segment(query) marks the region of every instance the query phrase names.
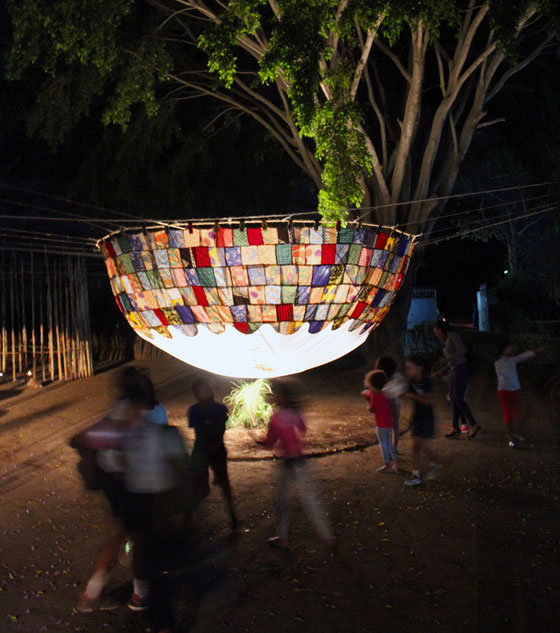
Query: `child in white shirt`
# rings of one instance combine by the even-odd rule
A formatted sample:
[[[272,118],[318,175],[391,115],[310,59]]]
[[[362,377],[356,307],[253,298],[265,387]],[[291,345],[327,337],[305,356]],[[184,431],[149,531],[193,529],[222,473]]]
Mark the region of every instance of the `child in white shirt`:
[[[499,359],[495,361],[495,368],[497,376],[497,382],[498,394],[503,412],[505,425],[510,447],[514,449],[516,445],[514,440],[513,425],[514,421],[518,424],[522,415],[522,407],[520,393],[521,388],[517,370],[517,364],[533,357],[537,354],[543,352],[545,348],[538,348],[515,355],[515,349],[513,345],[509,343],[505,343],[501,348],[501,355]]]

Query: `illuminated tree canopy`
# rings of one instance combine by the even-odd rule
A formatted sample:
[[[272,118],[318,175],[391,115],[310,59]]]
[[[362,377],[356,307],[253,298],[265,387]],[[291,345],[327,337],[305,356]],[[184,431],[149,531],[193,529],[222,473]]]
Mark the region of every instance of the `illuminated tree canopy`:
[[[451,193],[462,161],[477,130],[493,123],[491,102],[508,80],[553,45],[559,10],[556,2],[462,1],[439,0],[378,2],[371,0],[233,0],[229,2],[194,0],[61,0],[57,1],[13,0],[9,4],[13,22],[13,42],[8,71],[16,78],[39,67],[47,76],[40,87],[34,125],[53,140],[60,140],[99,99],[104,99],[104,123],[129,126],[139,105],[152,117],[187,100],[204,97],[219,100],[224,112],[239,111],[253,118],[272,136],[319,188],[319,208],[325,217],[342,217],[346,208],[383,206],[371,216],[386,223],[408,221],[421,230],[438,209],[438,202],[425,200]],[[418,204],[391,206],[412,200]]]

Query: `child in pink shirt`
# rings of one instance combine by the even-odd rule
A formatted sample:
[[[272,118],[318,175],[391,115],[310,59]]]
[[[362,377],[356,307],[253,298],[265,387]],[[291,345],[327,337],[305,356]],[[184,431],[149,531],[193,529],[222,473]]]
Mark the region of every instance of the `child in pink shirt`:
[[[317,494],[308,475],[303,450],[302,439],[306,431],[306,427],[300,412],[293,384],[288,381],[276,381],[273,385],[273,395],[276,407],[269,423],[267,435],[264,440],[257,440],[258,444],[271,449],[279,442],[283,455],[283,461],[280,468],[276,510],[278,535],[267,539],[271,546],[285,549],[289,548],[288,535],[289,522],[287,496],[289,484],[295,484],[302,502],[323,541],[329,548],[334,549],[336,544],[330,524]]]
[[[387,381],[386,373],[381,370],[375,370],[368,373],[364,380],[365,390],[361,393],[368,400],[370,412],[374,413],[376,422],[378,439],[381,450],[384,465],[376,470],[380,473],[393,473],[398,471],[399,467],[398,459],[396,449],[393,443],[393,420],[390,403],[387,397],[381,392]]]

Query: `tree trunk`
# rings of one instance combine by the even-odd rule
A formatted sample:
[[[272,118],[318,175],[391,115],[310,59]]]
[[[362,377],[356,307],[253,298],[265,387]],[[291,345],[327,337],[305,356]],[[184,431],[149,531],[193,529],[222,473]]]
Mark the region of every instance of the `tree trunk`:
[[[404,345],[408,314],[418,271],[423,259],[423,251],[419,247],[413,255],[403,283],[389,311],[383,321],[369,336],[362,348],[367,363],[373,366],[377,358],[384,355],[392,356],[400,366],[404,358]]]

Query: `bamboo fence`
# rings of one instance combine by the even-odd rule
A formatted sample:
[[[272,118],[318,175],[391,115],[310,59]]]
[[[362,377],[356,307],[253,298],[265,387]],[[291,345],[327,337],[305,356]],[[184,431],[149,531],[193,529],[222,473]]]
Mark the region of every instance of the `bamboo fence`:
[[[83,258],[48,255],[41,256],[25,255],[11,251],[0,251],[0,369],[4,380],[10,377],[15,380],[24,375],[32,375],[38,382],[80,379],[93,375],[93,366],[86,268]]]

